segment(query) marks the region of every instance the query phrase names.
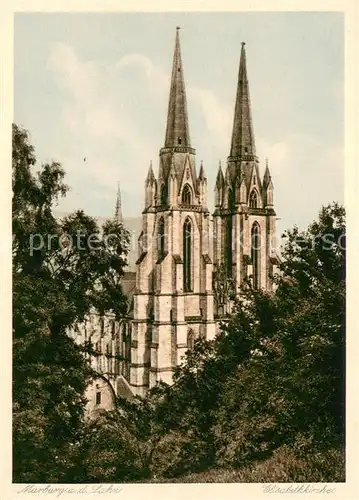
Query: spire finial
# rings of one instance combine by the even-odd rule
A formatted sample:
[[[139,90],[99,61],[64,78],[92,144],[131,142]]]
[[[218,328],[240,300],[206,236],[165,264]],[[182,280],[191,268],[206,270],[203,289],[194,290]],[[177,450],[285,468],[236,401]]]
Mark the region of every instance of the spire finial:
[[[180,26],[177,26],[176,29],[178,31],[181,29]]]
[[[115,215],[115,221],[119,223],[122,223],[123,219],[122,214],[122,206],[121,197],[120,182],[118,182],[117,196],[116,200]]]

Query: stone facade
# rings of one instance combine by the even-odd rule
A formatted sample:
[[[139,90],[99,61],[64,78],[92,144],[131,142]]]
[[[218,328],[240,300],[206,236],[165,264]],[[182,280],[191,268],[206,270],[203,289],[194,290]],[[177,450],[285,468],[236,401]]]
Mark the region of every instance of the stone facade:
[[[275,271],[277,258],[274,252],[276,215],[273,204],[273,185],[267,162],[264,177],[260,178],[259,161],[256,154],[247,75],[245,47],[242,43],[231,146],[225,171],[219,166],[215,189],[215,210],[212,218],[208,210],[207,181],[203,165],[197,170],[195,149],[191,146],[184,78],[180,47],[179,32],[177,28],[173,62],[165,142],[159,153],[158,172],[155,176],[151,163],[145,183],[145,189],[142,231],[138,241],[138,259],[136,263],[136,273],[127,273],[123,286],[129,298],[128,316],[118,325],[111,317],[92,319],[92,327],[97,323],[91,334],[91,340],[100,351],[100,356],[93,360],[102,376],[101,383],[95,381],[89,391],[90,398],[89,411],[96,410],[96,393],[103,392],[104,406],[111,407],[110,391],[105,383],[111,384],[114,394],[142,394],[160,380],[171,384],[173,371],[197,337],[214,338],[220,319],[230,312],[232,302],[245,279],[252,279],[253,286],[270,290],[272,286],[271,277]],[[111,360],[110,354],[120,353],[124,361]],[[76,337],[83,340],[87,334],[83,329]],[[116,217],[120,216],[119,195],[116,206]]]

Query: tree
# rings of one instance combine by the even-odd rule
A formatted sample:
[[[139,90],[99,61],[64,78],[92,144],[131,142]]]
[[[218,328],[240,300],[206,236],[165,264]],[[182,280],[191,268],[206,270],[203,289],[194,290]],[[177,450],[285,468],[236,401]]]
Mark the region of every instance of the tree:
[[[124,271],[129,235],[122,225],[109,222],[101,232],[94,219],[78,211],[58,221],[53,213],[53,208],[59,198],[65,196],[68,188],[64,182],[65,172],[59,163],[44,164],[35,174],[36,157],[27,131],[13,124],[13,361],[14,441],[14,481],[68,481],[71,467],[69,462],[70,450],[78,441],[86,401],[83,395],[87,384],[92,373],[82,353],[90,346],[77,346],[67,335],[67,329],[82,321],[93,307],[104,313],[113,307],[112,299],[116,298],[116,317],[120,316],[126,303],[121,286],[120,279]]]
[[[221,394],[217,415],[216,434],[218,441],[218,456],[220,463],[237,465],[266,456],[276,448],[284,444],[295,447],[305,453],[344,446],[345,394],[345,215],[343,207],[335,203],[321,209],[318,221],[312,223],[306,231],[300,231],[296,228],[286,232],[287,242],[284,249],[280,275],[276,277],[277,289],[275,295],[253,290],[250,307],[242,317],[245,309],[243,305],[222,334],[219,350],[232,343],[232,349],[239,362],[226,381]],[[257,345],[252,343],[250,356],[241,359],[236,353],[244,344],[239,345],[241,327],[246,323],[251,326],[247,329],[249,341],[256,331]]]
[[[98,415],[96,420],[87,424],[84,438],[79,449],[77,462],[78,468],[81,472],[78,477],[79,481],[124,481],[148,479],[167,470],[174,455],[172,434],[173,426],[173,416],[170,398],[171,388],[164,383],[159,384],[145,393],[145,397],[135,396],[130,398],[117,397],[114,410],[104,411]]]

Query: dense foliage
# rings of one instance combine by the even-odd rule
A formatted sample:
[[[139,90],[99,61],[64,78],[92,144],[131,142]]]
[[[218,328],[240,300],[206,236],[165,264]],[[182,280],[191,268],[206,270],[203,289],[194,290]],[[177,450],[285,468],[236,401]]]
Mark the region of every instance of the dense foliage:
[[[84,359],[82,350],[65,334],[68,328],[83,320],[93,307],[101,313],[112,309],[118,318],[125,306],[125,299],[120,283],[125,263],[124,257],[127,251],[128,235],[120,223],[109,221],[101,232],[93,218],[86,216],[82,211],[78,211],[60,220],[53,215],[53,208],[60,197],[64,196],[68,189],[64,182],[64,171],[60,164],[55,162],[43,165],[35,173],[36,157],[27,132],[13,124],[13,392],[14,481],[52,481],[67,480],[71,465],[70,456],[79,439],[79,433],[83,424],[84,394],[91,372]],[[108,234],[112,236],[110,240],[105,239]]]

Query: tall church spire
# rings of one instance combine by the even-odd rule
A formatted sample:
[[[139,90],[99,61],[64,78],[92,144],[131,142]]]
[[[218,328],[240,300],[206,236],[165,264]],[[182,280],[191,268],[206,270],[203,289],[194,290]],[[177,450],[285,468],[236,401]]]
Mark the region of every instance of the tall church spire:
[[[117,197],[116,200],[115,214],[114,218],[116,222],[121,223],[123,222],[122,212],[121,193],[120,188],[120,184],[118,183]]]
[[[181,55],[179,33],[179,27],[177,27],[176,33],[175,48],[173,62],[168,111],[167,125],[165,143],[165,148],[184,147],[190,147],[190,142],[186,96],[182,62]]]
[[[242,45],[239,69],[237,92],[234,117],[230,157],[252,157],[256,155],[255,148],[255,140],[253,130],[251,111],[250,99],[246,65],[246,60],[245,43],[242,41]]]

